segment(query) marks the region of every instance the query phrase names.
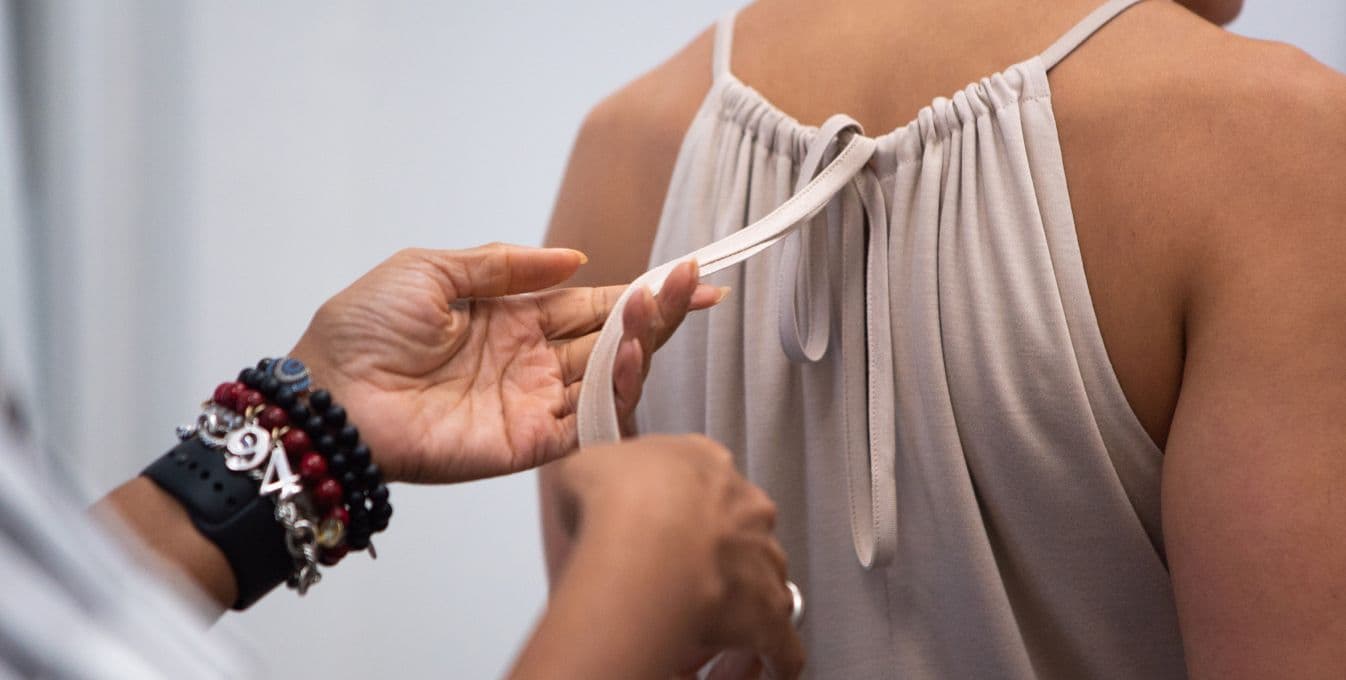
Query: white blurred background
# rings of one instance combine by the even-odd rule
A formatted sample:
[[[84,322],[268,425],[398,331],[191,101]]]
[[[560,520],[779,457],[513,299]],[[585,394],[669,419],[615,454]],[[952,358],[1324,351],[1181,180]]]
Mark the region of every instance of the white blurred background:
[[[398,2],[0,0],[0,350],[4,374],[40,406],[51,465],[75,472],[90,500],[141,468],[216,383],[258,357],[287,351],[320,301],[397,249],[407,246],[458,248],[493,241],[540,242],[574,132],[590,105],[669,55],[736,2],[732,0],[532,2],[481,0]],[[546,596],[532,474],[450,488],[396,488],[396,520],[381,542],[377,566],[361,556],[346,562],[304,601],[282,592],[243,616],[230,616],[216,629],[259,657],[274,677],[489,677],[500,674]],[[1339,70],[1346,70],[1346,4],[1338,0],[1250,0],[1236,31],[1295,43]]]

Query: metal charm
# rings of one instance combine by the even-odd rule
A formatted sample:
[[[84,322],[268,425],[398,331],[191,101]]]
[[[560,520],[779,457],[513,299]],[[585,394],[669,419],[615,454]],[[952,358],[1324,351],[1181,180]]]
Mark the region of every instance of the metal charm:
[[[242,415],[213,402],[205,402],[194,425],[179,426],[175,432],[183,441],[195,437],[213,449],[222,450],[228,468],[260,482],[259,496],[274,496],[276,521],[284,528],[286,547],[294,562],[294,570],[287,579],[288,585],[302,594],[322,579],[318,568],[320,527],[317,514],[304,494],[301,479],[291,468],[287,451],[279,439],[285,428],[272,433],[258,424],[256,418],[261,408],[252,408]],[[291,391],[301,393],[310,387],[308,369],[295,359],[268,360],[260,369],[273,375]]]
[[[271,448],[270,461],[262,478],[259,493],[265,495],[276,493],[280,500],[287,500],[303,491],[300,476],[292,472],[287,453],[282,443],[277,440]]]
[[[321,575],[317,567],[318,552],[316,531],[312,522],[304,518],[294,500],[279,500],[277,506],[275,516],[286,532],[286,547],[291,556],[295,560],[296,570],[287,580],[288,587],[297,590],[300,595],[305,594],[309,588],[320,581]]]
[[[243,421],[240,416],[218,405],[212,403],[208,403],[203,406],[203,411],[198,417],[194,430],[196,435],[205,443],[212,448],[219,449],[224,448],[226,444],[225,440],[229,433],[241,425]]]
[[[250,423],[230,432],[226,438],[226,465],[230,470],[239,471],[251,470],[261,465],[270,453],[272,440],[270,433],[258,425]]]

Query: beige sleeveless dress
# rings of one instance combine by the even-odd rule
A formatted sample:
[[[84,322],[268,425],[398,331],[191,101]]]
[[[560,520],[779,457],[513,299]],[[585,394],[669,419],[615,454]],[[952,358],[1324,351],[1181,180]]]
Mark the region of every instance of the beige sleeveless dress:
[[[808,605],[802,628],[813,678],[1174,678],[1186,673],[1160,528],[1159,495],[1162,455],[1135,418],[1110,366],[1092,308],[1069,203],[1047,72],[1086,38],[1137,0],[1107,2],[1046,52],[935,101],[906,126],[876,138],[864,137],[851,120],[839,116],[820,128],[801,125],[733,75],[729,63],[733,16],[718,26],[713,85],[683,142],[653,249],[652,263],[677,262],[693,251],[712,281],[735,288],[733,296],[709,313],[692,315],[656,358],[638,414],[642,432],[702,432],[730,447],[746,473],[780,505],[779,534]],[[581,439],[590,443],[617,437],[609,390],[593,389],[581,396]],[[613,328],[592,357],[589,375],[605,375],[620,332]],[[657,289],[667,265],[637,280]]]

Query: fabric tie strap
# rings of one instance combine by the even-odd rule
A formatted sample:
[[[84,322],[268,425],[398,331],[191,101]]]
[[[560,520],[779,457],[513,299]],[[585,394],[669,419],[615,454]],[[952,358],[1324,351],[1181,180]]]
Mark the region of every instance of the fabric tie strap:
[[[850,491],[852,532],[857,556],[865,569],[889,563],[894,553],[896,540],[893,413],[894,403],[888,296],[887,245],[887,213],[878,179],[866,167],[877,146],[852,118],[838,114],[821,126],[808,150],[794,195],[762,219],[690,254],[658,266],[637,278],[618,298],[590,356],[579,400],[578,424],[581,447],[621,439],[612,384],[613,369],[622,334],[621,317],[630,297],[643,286],[657,294],[671,270],[683,261],[695,260],[703,277],[736,265],[783,240],[778,297],[778,328],[784,353],[796,362],[817,362],[826,354],[831,330],[830,290],[831,280],[825,249],[827,232],[840,230],[844,257],[857,249],[868,231],[863,282],[849,278],[860,271],[855,267],[843,267],[843,285],[864,285],[864,299],[844,297],[841,324],[846,328],[865,327],[867,361],[843,372],[847,386],[864,384],[868,402],[863,410],[849,409],[845,418],[867,432],[864,442],[846,443],[847,478]],[[839,194],[843,199],[826,213],[826,231],[811,230],[811,251],[802,253],[798,229],[829,206]],[[808,308],[808,322],[801,332],[796,305],[801,296]],[[826,166],[816,171],[835,144],[841,148]],[[801,292],[800,280],[808,284]]]

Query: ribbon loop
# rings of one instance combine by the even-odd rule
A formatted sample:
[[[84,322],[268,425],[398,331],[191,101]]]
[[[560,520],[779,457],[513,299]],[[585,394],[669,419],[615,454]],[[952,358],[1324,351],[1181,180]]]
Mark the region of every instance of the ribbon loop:
[[[843,241],[868,231],[864,307],[859,309],[866,331],[867,362],[859,367],[864,376],[845,375],[847,385],[864,381],[868,406],[863,413],[847,415],[848,429],[854,416],[868,435],[849,444],[845,453],[851,502],[851,523],[857,556],[865,569],[886,564],[893,555],[896,539],[896,513],[892,423],[893,391],[886,262],[888,221],[878,181],[866,167],[875,150],[875,140],[865,137],[857,121],[839,114],[825,122],[810,145],[793,195],[765,217],[686,256],[657,266],[636,279],[618,298],[589,358],[577,409],[580,446],[616,441],[621,437],[612,385],[612,372],[623,332],[620,321],[629,298],[643,286],[657,293],[673,268],[682,261],[695,260],[703,277],[733,266],[784,240],[779,277],[777,325],[783,349],[793,361],[818,362],[827,352],[831,327],[830,273],[827,266],[826,238],[829,231],[842,230]],[[844,190],[847,195],[835,211],[829,210],[822,229],[810,229],[810,252],[802,252],[799,227],[819,214]],[[796,305],[801,295],[807,307],[808,323],[801,329]],[[845,304],[842,315],[849,318],[857,313],[854,305]],[[822,162],[836,148],[840,148],[824,167]],[[858,200],[861,210],[848,206]]]

